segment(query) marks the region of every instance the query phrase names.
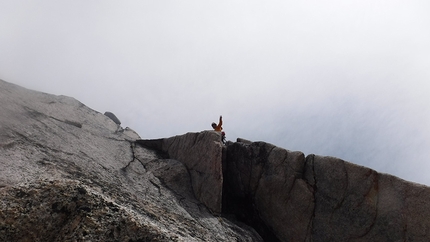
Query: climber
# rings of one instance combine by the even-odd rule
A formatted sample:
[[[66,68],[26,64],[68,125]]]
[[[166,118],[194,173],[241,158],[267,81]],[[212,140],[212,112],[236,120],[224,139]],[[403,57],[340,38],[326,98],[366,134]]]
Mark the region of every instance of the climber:
[[[215,131],[220,132],[221,132],[221,140],[225,145],[226,140],[225,136],[225,132],[222,131],[222,124],[223,124],[222,120],[222,116],[220,116],[218,125],[214,122],[212,123],[212,127]]]

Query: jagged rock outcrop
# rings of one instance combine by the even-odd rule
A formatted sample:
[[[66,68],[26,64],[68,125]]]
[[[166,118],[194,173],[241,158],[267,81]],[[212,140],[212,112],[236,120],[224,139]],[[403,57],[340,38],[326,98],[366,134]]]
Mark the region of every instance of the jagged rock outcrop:
[[[239,226],[226,218],[214,216],[204,205],[195,198],[187,168],[180,162],[138,145],[134,141],[140,138],[132,129],[118,129],[118,125],[108,117],[87,107],[75,99],[63,96],[56,96],[29,90],[0,80],[0,241],[262,241],[252,228],[243,224]]]
[[[412,241],[430,241],[430,187],[413,183],[332,157],[305,155],[301,152],[286,150],[264,142],[253,142],[243,139],[222,145],[219,133],[207,131],[154,140],[141,139],[131,128],[121,129],[119,122],[87,107],[73,98],[34,92],[0,80],[0,241],[263,241]]]

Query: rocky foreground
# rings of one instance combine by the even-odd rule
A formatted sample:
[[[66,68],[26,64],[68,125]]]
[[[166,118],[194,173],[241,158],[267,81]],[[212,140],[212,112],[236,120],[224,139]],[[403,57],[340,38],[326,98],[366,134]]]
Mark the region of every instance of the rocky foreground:
[[[0,80],[0,241],[430,241],[430,187],[413,183],[332,157],[325,157],[289,151],[264,142],[251,142],[243,139],[223,145],[217,132],[210,131],[191,133],[163,139],[145,140],[129,128],[122,128],[118,119],[111,114],[105,115],[92,110],[73,98],[53,95],[32,91]]]

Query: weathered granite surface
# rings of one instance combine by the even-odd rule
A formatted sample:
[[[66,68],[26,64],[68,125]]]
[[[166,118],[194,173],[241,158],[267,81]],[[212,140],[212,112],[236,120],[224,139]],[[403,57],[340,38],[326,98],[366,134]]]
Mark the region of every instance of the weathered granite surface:
[[[228,145],[227,149],[224,191],[225,197],[224,202],[225,210],[232,213],[238,213],[241,219],[250,224],[267,240],[294,241],[305,241],[311,237],[312,221],[314,210],[314,190],[304,178],[305,158],[303,153],[289,151],[264,142],[245,143],[237,142]]]
[[[227,212],[236,213],[242,220],[251,225],[267,240],[277,241],[430,241],[430,187],[405,181],[391,175],[379,173],[371,169],[341,160],[337,158],[312,155],[306,157],[300,152],[293,152],[262,142],[240,141],[242,142],[229,143],[227,147],[226,167],[224,177],[224,208]]]
[[[186,167],[190,175],[193,191],[196,198],[208,207],[212,212],[220,214],[222,210],[222,199],[223,177],[222,170],[223,148],[220,134],[214,131],[204,131],[197,133],[188,133],[184,135],[180,135],[169,138],[154,140],[137,140],[136,142],[144,147],[155,149],[166,154],[170,158],[181,161]]]
[[[252,228],[243,224],[239,226],[226,218],[215,216],[200,202],[194,196],[189,173],[182,163],[173,159],[166,159],[163,155],[135,144],[135,140],[141,138],[130,128],[118,129],[118,125],[108,117],[87,107],[73,98],[46,94],[29,90],[0,80],[0,241],[262,241]]]
[[[309,178],[309,183],[314,187],[315,207],[315,213],[312,223],[312,235],[313,241],[430,241],[430,187],[406,181],[388,174],[382,174],[368,168],[356,165],[333,157],[326,157],[310,155],[307,159],[307,171],[305,176]]]
[[[0,80],[0,241],[263,241],[401,241],[430,241],[430,187],[410,182],[335,158],[312,155],[305,156],[302,152],[288,150],[263,142],[254,142],[242,139],[222,145],[218,133],[210,131],[191,133],[163,139],[145,140],[130,128],[121,129],[119,122],[87,107],[75,99],[32,91]]]

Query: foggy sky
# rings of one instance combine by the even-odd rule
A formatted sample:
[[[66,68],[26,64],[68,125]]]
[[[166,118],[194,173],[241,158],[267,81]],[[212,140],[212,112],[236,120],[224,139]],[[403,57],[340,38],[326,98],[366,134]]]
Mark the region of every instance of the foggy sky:
[[[71,96],[100,112],[110,111],[116,114],[124,127],[128,126],[137,131],[142,138],[158,138],[210,129],[210,123],[218,120],[219,115],[223,115],[227,139],[234,141],[238,137],[256,141],[263,140],[290,150],[298,150],[304,153],[333,156],[408,180],[430,185],[430,124],[430,84],[430,3],[426,1],[339,1],[100,1],[13,0],[0,2],[0,79],[43,92]]]

